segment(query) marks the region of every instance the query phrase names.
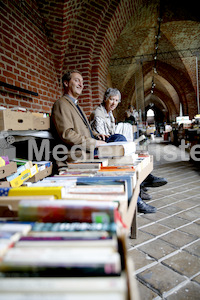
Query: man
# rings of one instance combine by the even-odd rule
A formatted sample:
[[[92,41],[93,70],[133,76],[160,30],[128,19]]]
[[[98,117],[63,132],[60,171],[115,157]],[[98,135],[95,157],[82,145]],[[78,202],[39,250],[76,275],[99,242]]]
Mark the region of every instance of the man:
[[[66,146],[68,151],[67,156],[65,152],[66,161],[70,161],[83,155],[94,153],[94,149],[100,145],[105,143],[105,137],[91,130],[89,123],[85,114],[82,109],[78,105],[78,98],[81,94],[83,89],[83,78],[80,72],[75,70],[65,74],[62,79],[63,86],[64,90],[64,95],[54,103],[52,110],[51,119],[51,130],[57,144],[62,144]],[[66,165],[66,162],[60,160],[56,160],[57,165],[58,167]]]

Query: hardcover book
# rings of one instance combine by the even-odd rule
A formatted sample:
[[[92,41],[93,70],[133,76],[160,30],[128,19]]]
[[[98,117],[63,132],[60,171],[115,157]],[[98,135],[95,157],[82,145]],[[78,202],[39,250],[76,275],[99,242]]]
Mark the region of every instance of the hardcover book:
[[[128,295],[127,286],[127,276],[124,271],[121,276],[117,276],[85,277],[67,277],[63,278],[59,276],[59,278],[41,277],[24,278],[20,277],[1,278],[0,283],[0,289],[2,294],[5,295],[5,299],[13,299],[13,295],[17,299],[30,299],[31,294],[32,295],[31,299],[42,299],[46,300],[53,299],[51,300],[63,299],[72,300],[105,299],[105,295],[107,300],[125,300],[129,299],[127,293]]]
[[[98,150],[98,157],[101,158],[108,157],[106,158],[125,156],[129,155],[136,152],[136,146],[135,142],[122,142],[118,141],[120,142],[115,142],[99,145]]]
[[[121,261],[119,252],[113,250],[113,247],[85,247],[81,248],[73,247],[51,247],[47,245],[47,247],[14,247],[9,249],[4,256],[0,265],[0,271],[6,273],[25,272],[23,273],[37,274],[40,276],[54,277],[59,276],[59,277],[66,276],[102,276],[119,275],[121,271]]]
[[[22,200],[19,205],[18,215],[20,221],[27,221],[32,222],[36,221],[45,222],[62,222],[66,221],[71,222],[106,223],[110,223],[115,222],[116,218],[117,203],[111,202],[104,202],[77,200],[78,201],[62,200],[50,201],[46,200],[40,201],[28,200],[30,201]]]

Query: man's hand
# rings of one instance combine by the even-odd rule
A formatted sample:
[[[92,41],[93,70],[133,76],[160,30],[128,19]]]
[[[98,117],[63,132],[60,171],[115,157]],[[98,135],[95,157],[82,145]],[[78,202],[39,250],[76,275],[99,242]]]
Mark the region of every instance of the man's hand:
[[[96,137],[100,140],[106,141],[104,140],[110,136],[108,135],[100,134]]]

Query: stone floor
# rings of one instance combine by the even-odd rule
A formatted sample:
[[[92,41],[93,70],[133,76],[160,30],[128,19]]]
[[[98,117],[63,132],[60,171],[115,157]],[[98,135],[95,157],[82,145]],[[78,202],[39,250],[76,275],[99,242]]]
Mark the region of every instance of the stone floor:
[[[154,156],[154,169],[152,174],[161,177],[165,177],[168,181],[167,185],[157,188],[150,188],[148,192],[152,196],[152,200],[147,202],[157,208],[157,212],[153,214],[138,214],[138,239],[128,239],[128,255],[133,259],[136,277],[140,296],[140,300],[156,299],[179,300],[189,299],[192,300],[200,299],[200,169],[197,165],[188,161],[189,157],[187,153],[174,146],[169,145],[160,138],[157,138],[148,145],[149,152]]]

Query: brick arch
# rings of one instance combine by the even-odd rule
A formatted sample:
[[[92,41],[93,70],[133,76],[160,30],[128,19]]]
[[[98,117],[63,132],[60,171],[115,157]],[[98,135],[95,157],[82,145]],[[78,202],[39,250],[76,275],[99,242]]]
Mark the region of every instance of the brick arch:
[[[189,114],[190,117],[193,117],[194,113],[194,109],[197,109],[196,107],[194,108],[194,100],[190,96],[195,97],[195,92],[191,81],[189,77],[186,77],[185,73],[180,72],[169,64],[158,61],[158,68],[159,76],[162,77],[171,85],[178,95],[179,99],[183,106],[183,110],[185,114]],[[177,106],[170,92],[166,95],[163,91],[156,88],[154,93],[161,99],[162,99],[167,106],[169,110],[169,115],[170,119],[174,119],[174,117],[178,115],[179,111],[177,110]],[[130,101],[131,98],[134,105],[135,104],[133,95],[135,94],[135,87],[133,83],[135,80],[133,73],[124,87],[122,93],[122,97],[124,100],[123,106],[121,106],[121,109],[124,110]],[[153,75],[152,70],[153,65],[151,61],[150,63],[145,63],[143,69],[143,79],[147,78]],[[151,92],[151,88],[149,85],[145,90],[145,99]],[[118,111],[118,118],[121,119],[124,113]]]
[[[186,70],[184,73],[179,71],[180,70],[176,69],[170,65],[159,61],[158,65],[159,71],[159,75],[163,77],[173,86],[176,91],[183,106],[183,110],[184,114],[189,115],[192,119],[197,109],[196,101],[193,100],[196,99],[195,91],[190,78],[189,77]]]
[[[197,110],[197,106],[196,101],[193,100],[196,99],[195,91],[190,78],[186,75],[187,71],[183,72],[180,72],[179,70],[168,64],[160,61],[158,61],[157,66],[158,72],[161,77],[165,78],[166,81],[170,83],[170,84],[176,91],[179,97],[179,99],[183,106],[183,113],[189,115],[191,119],[192,118]],[[144,76],[149,73],[152,73],[152,63],[147,63],[144,65],[143,72]],[[173,98],[170,100],[166,98],[166,102],[169,101],[173,101]],[[165,95],[163,99],[165,102]]]
[[[76,18],[73,28],[73,32],[69,38],[64,60],[63,73],[67,70],[75,68],[81,70],[86,83],[82,97],[80,97],[80,101],[87,114],[89,114],[95,105],[102,101],[103,95],[107,85],[107,81],[106,81],[108,70],[109,61],[116,41],[127,22],[134,14],[138,4],[144,2],[139,0],[138,3],[131,1],[122,1],[118,0],[114,1],[111,0],[103,3],[99,2],[98,4],[93,2],[88,1],[80,2],[81,8]]]
[[[178,112],[175,106],[173,101],[171,101],[171,98],[165,95],[162,91],[158,90],[154,90],[156,91],[154,93],[156,98],[158,99],[157,102],[159,102],[163,101],[167,108],[169,114],[169,118],[170,120],[174,120],[175,117],[178,116]],[[148,96],[151,92],[151,91],[150,88],[146,93]],[[164,102],[163,100],[164,98]]]

